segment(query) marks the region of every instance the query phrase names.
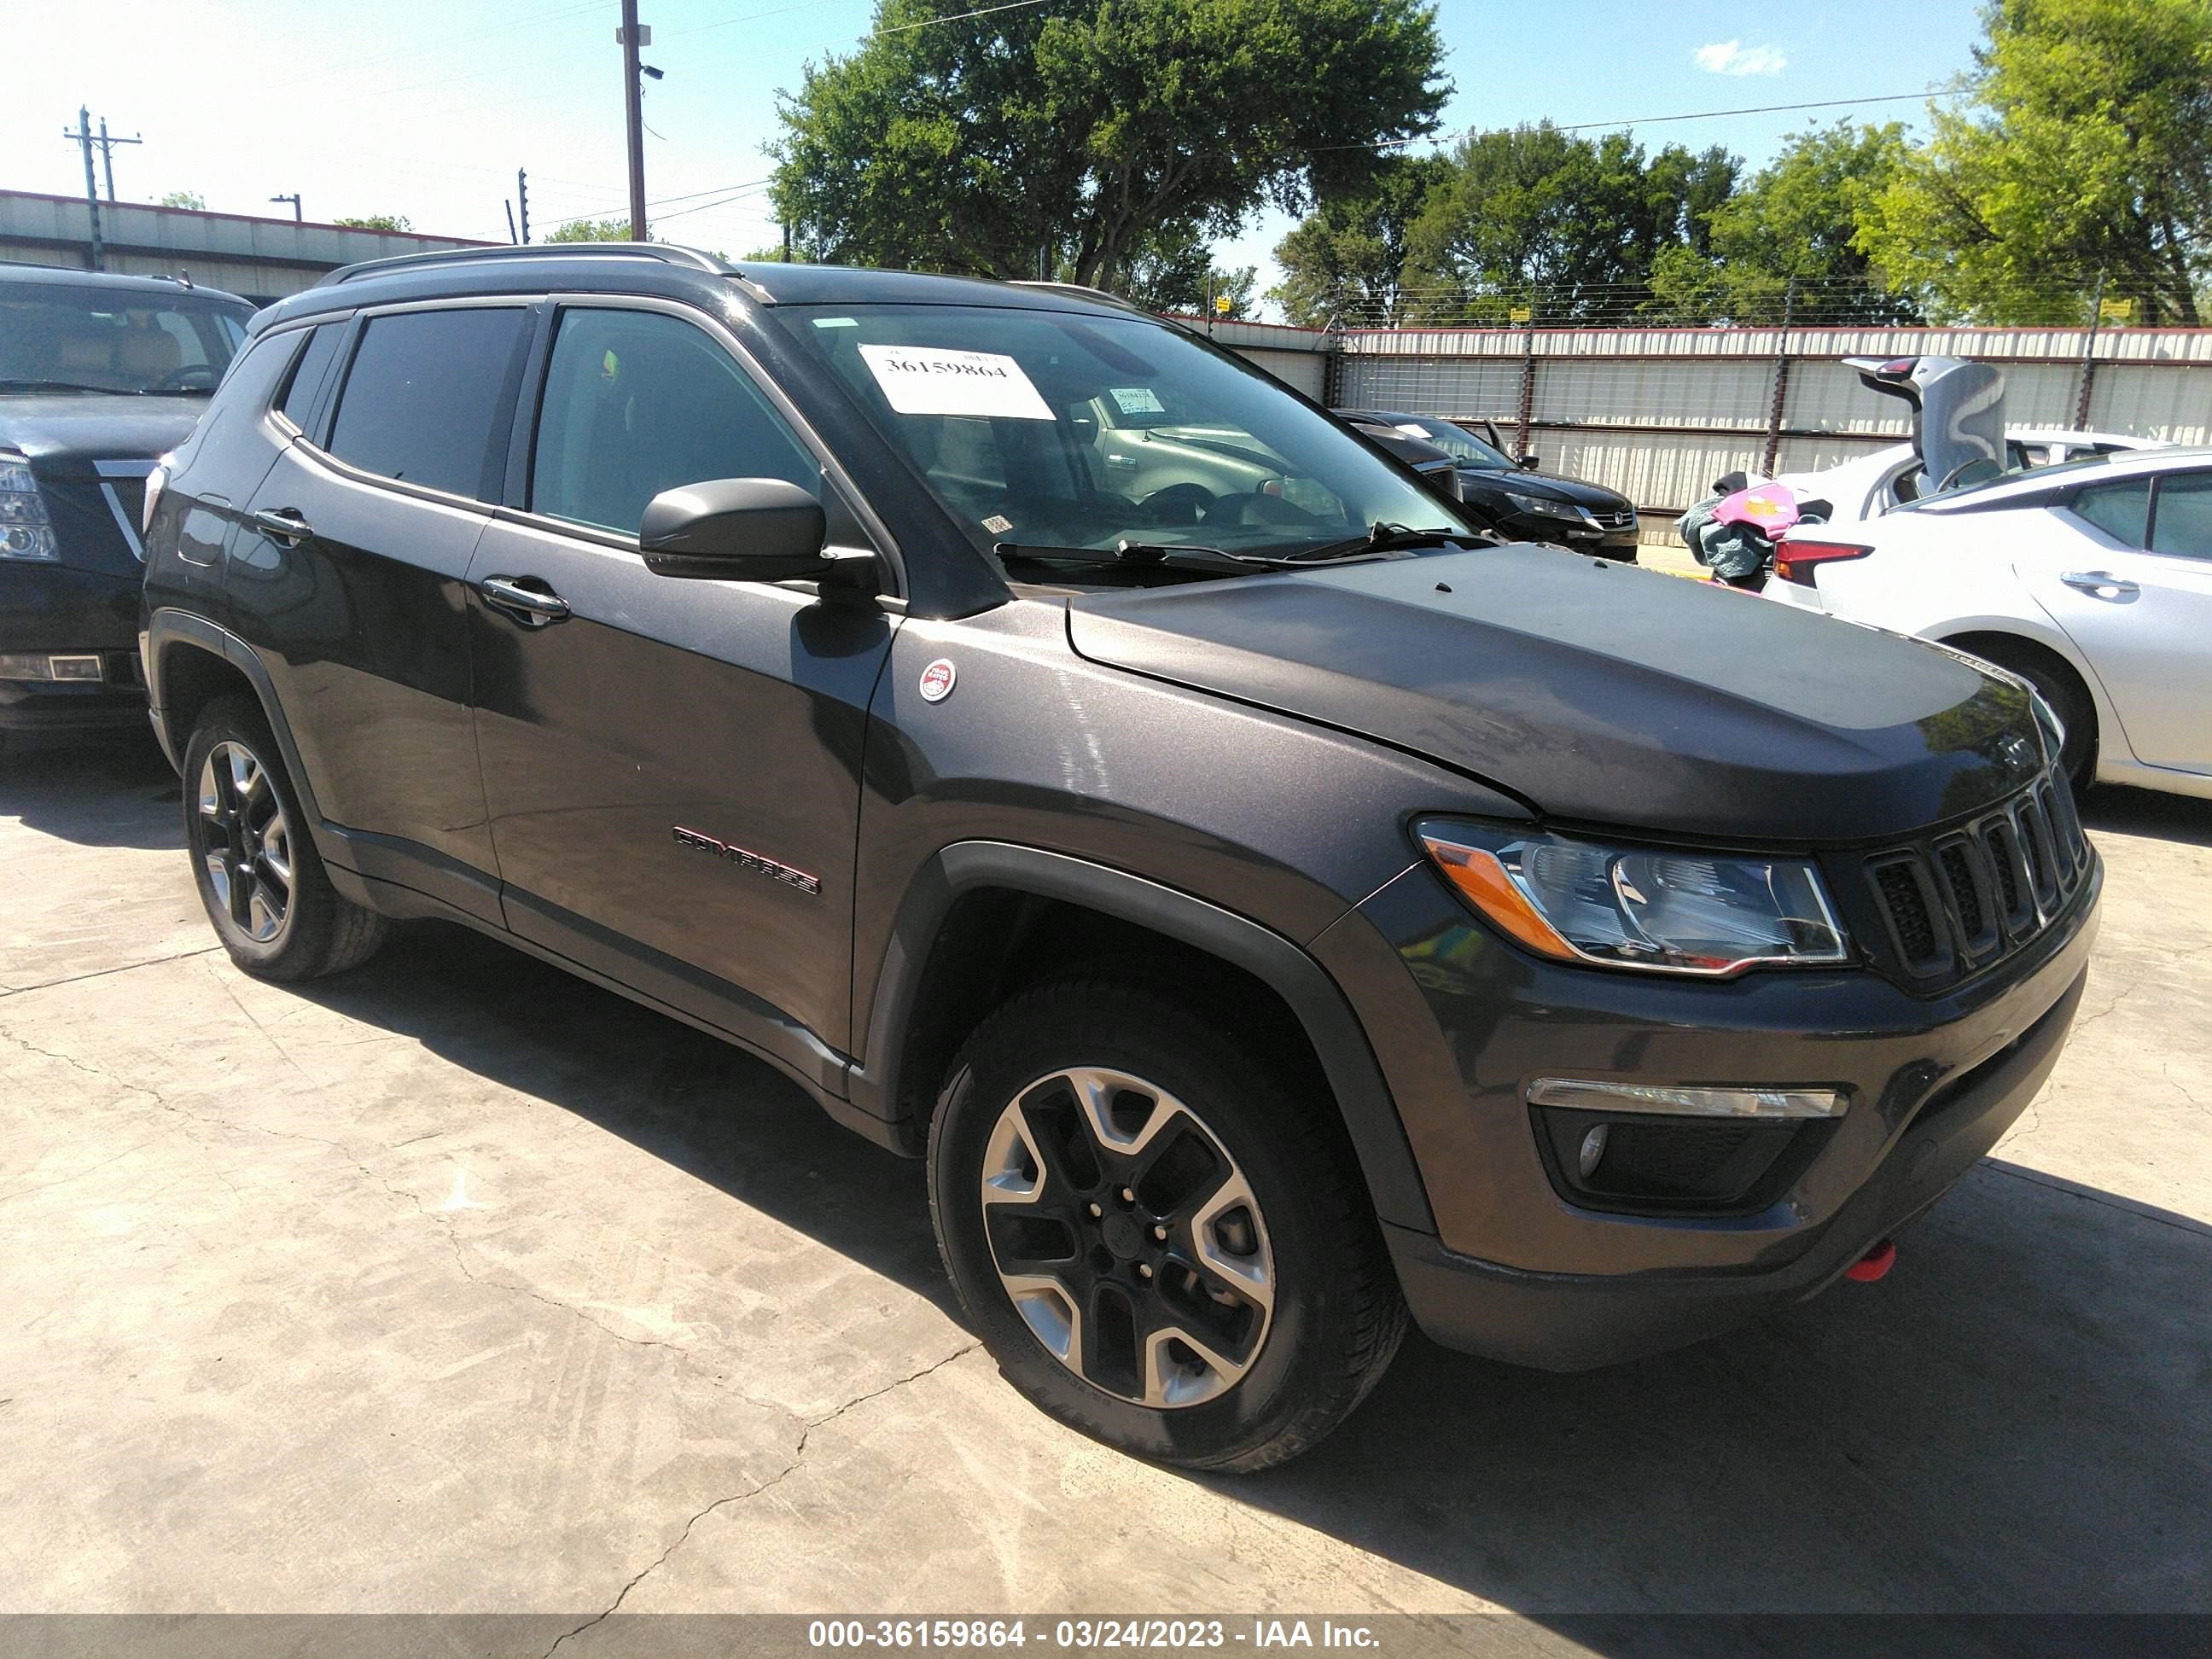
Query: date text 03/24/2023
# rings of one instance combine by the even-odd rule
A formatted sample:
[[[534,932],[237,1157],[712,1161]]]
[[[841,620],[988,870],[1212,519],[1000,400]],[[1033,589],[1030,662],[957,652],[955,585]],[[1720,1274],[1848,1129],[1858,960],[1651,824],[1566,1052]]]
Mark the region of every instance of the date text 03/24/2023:
[[[826,1620],[809,1622],[808,1645],[817,1649],[1020,1649],[1030,1644],[1075,1650],[1214,1649],[1238,1646],[1257,1649],[1323,1648],[1372,1650],[1380,1645],[1374,1632],[1365,1626],[1297,1618],[1206,1619],[1061,1619],[1051,1622],[1003,1619]]]

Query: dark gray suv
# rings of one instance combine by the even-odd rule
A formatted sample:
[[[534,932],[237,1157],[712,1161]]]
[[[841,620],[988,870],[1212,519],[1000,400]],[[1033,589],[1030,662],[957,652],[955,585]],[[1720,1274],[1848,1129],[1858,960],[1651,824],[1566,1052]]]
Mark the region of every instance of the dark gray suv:
[[[218,935],[247,972],[296,980],[362,962],[395,917],[459,921],[728,1039],[788,1075],[842,1123],[928,1164],[932,1209],[948,1272],[1008,1378],[1060,1419],[1139,1455],[1203,1468],[1261,1468],[1320,1438],[1374,1385],[1411,1317],[1446,1344],[1533,1365],[1583,1367],[1695,1339],[1887,1263],[1889,1239],[1990,1147],[2049,1073],[2083,991],[2100,877],[2029,690],[1955,653],[1554,549],[1491,545],[1382,450],[1208,342],[1089,293],[904,274],[726,263],[671,247],[434,254],[348,270],[264,313],[207,417],[153,485],[143,642],[157,729],[181,771],[193,869]]]

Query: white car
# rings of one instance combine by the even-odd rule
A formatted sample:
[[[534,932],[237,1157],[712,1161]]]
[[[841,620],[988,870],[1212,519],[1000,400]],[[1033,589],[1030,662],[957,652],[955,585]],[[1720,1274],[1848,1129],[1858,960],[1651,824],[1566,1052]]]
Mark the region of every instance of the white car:
[[[2065,727],[2063,759],[2078,787],[2102,780],[2212,799],[2212,449],[2164,448],[2065,463],[1954,489],[1863,522],[1802,526],[1782,538],[1763,592],[1768,598],[1961,648],[2013,671],[2035,685]]]
[[[1813,471],[1781,474],[1778,479],[1801,500],[1824,499],[1832,504],[1831,524],[1876,518],[1916,496],[1922,468],[1920,454],[1910,441],[1885,447],[1834,466]],[[2168,447],[2164,441],[2118,434],[2041,428],[2008,427],[2005,430],[2008,465],[2022,471],[2120,453]]]

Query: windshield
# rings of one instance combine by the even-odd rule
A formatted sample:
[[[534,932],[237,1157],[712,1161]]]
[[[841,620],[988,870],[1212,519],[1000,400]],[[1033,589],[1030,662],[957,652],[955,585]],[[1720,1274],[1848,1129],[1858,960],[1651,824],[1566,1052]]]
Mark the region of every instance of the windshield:
[[[1140,320],[1013,308],[871,305],[864,307],[781,307],[776,314],[806,347],[826,362],[977,545],[1112,550],[1124,541],[1289,557],[1361,535],[1377,524],[1468,534],[1457,513],[1261,373],[1182,333]]]
[[[244,337],[249,311],[238,304],[84,284],[40,282],[0,284],[0,395],[63,391],[110,392],[211,392]]]
[[[1410,436],[1421,438],[1447,451],[1456,461],[1474,466],[1515,470],[1514,464],[1501,452],[1450,422],[1435,417],[1416,416],[1393,422],[1394,428]]]

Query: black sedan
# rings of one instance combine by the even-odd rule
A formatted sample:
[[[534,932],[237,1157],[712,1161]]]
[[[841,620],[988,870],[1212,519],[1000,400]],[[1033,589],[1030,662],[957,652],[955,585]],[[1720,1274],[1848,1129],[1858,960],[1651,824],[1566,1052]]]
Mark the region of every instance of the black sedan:
[[[1632,562],[1638,556],[1638,515],[1633,503],[1617,492],[1582,481],[1535,472],[1536,457],[1513,460],[1494,445],[1440,417],[1364,409],[1340,408],[1332,412],[1374,435],[1389,433],[1432,444],[1451,454],[1456,461],[1464,508],[1507,539],[1553,543],[1601,557]]]

